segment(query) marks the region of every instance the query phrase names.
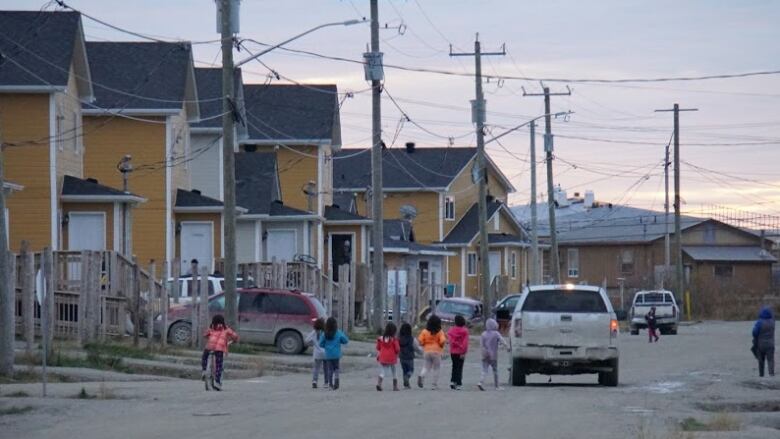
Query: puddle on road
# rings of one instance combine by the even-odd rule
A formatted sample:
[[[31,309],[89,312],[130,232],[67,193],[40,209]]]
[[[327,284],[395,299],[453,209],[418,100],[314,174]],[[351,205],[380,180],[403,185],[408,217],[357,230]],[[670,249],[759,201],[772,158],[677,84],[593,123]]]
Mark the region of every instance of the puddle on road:
[[[775,400],[773,401],[763,401],[741,402],[722,402],[702,403],[698,404],[698,407],[705,411],[716,412],[725,412],[723,411],[756,413],[759,412],[780,412],[780,401]]]
[[[661,394],[667,394],[680,391],[686,386],[683,382],[670,381],[668,382],[660,382],[654,383],[646,386],[640,387],[650,393]]]
[[[268,381],[260,379],[249,379],[251,380],[247,380],[247,382],[257,384],[267,384],[268,382]]]
[[[623,411],[631,413],[640,414],[651,414],[655,412],[655,410],[641,407],[629,407],[624,407]]]
[[[746,381],[742,382],[743,386],[751,389],[762,390],[780,390],[780,383],[767,381],[760,381],[750,380],[752,381]]]

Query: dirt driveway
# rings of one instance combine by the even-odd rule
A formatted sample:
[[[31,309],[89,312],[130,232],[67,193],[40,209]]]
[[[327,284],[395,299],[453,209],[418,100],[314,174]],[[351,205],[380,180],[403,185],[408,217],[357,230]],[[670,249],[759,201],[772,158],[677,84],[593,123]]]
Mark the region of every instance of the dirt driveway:
[[[226,382],[225,392],[204,392],[200,382],[181,380],[51,384],[52,399],[0,397],[0,409],[31,406],[27,413],[0,415],[0,438],[79,438],[86,439],[251,437],[256,438],[324,438],[335,437],[388,438],[435,437],[460,438],[634,438],[725,437],[759,438],[780,437],[780,378],[757,380],[757,367],[748,350],[751,322],[707,322],[680,328],[680,335],[663,337],[659,344],[648,344],[644,332],[639,336],[621,335],[621,385],[616,388],[598,387],[595,376],[553,377],[532,376],[527,387],[481,392],[474,386],[479,377],[478,352],[469,354],[464,375],[464,390],[457,392],[447,389],[450,363],[444,363],[440,390],[385,391],[381,393],[375,391],[373,369],[345,371],[340,391],[312,390],[308,375],[294,374]],[[688,424],[703,430],[727,415],[727,426],[739,431],[683,434],[675,432],[681,420],[691,417]],[[40,386],[14,385],[1,388],[3,396],[18,390],[36,394]],[[105,399],[72,399],[81,389]],[[509,375],[503,370],[502,380],[505,384]],[[508,365],[506,353],[500,364]]]

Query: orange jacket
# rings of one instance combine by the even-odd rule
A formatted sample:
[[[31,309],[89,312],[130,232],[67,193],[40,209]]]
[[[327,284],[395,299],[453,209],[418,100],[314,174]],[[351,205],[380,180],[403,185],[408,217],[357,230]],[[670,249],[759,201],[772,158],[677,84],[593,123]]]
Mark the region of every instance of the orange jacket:
[[[205,336],[208,340],[205,350],[212,351],[228,352],[229,341],[237,342],[239,338],[236,332],[226,326],[215,329],[210,328],[206,331]]]
[[[427,329],[423,329],[418,337],[418,340],[425,353],[442,353],[446,342],[446,338],[443,331],[440,330],[437,334],[431,334]]]

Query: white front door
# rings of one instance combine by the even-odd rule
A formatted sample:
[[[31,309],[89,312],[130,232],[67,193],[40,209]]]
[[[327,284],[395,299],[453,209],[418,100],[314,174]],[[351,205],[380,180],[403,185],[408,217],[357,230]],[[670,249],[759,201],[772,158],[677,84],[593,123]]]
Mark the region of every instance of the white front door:
[[[489,278],[491,283],[495,277],[501,275],[501,259],[500,252],[489,252],[489,274],[490,274]]]
[[[70,212],[68,222],[68,250],[105,250],[106,234],[105,214],[101,212]]]
[[[269,262],[275,257],[277,261],[283,261],[292,262],[296,253],[297,245],[296,232],[293,230],[268,230],[267,241],[266,239],[267,259]]]
[[[180,241],[181,273],[189,273],[191,269],[191,259],[198,259],[199,268],[206,266],[210,274],[213,267],[213,222],[181,222]]]

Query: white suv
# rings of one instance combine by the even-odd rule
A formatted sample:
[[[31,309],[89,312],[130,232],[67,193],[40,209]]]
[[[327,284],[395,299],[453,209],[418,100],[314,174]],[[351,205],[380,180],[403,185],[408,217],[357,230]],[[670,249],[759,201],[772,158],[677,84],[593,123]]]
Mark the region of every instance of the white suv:
[[[512,354],[511,379],[513,385],[520,386],[526,384],[526,375],[536,373],[547,375],[565,375],[597,373],[599,385],[618,386],[618,363],[619,357],[618,342],[619,328],[615,313],[604,290],[599,287],[567,284],[563,285],[543,285],[526,287],[514,310],[511,323],[510,340]]]

